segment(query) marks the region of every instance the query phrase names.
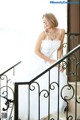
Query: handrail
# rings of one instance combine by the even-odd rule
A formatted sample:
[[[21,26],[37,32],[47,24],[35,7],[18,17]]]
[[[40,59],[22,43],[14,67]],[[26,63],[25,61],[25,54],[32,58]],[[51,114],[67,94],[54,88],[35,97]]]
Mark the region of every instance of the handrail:
[[[74,52],[80,48],[80,43],[78,46],[73,49],[61,58],[54,63],[45,70],[43,71],[29,82],[26,83],[30,83],[30,84],[40,77],[41,76],[47,72],[51,69],[58,64],[63,60],[73,53]],[[16,66],[21,63],[21,61],[19,62],[8,69],[2,73],[1,72],[0,77],[7,72]],[[23,82],[24,85],[26,82]],[[19,81],[18,84],[20,84]],[[33,70],[33,72],[34,72],[34,71]],[[17,82],[16,83],[17,85]]]
[[[74,52],[78,50],[80,47],[80,43],[78,46],[73,49],[61,58],[59,59],[45,70],[43,71],[38,75],[32,79],[30,81],[26,82],[23,81],[23,84],[30,84],[32,83],[37,79],[47,72],[55,66],[61,62],[69,56]],[[21,82],[17,82],[14,84],[22,84]],[[34,71],[33,70],[33,72],[34,72]]]
[[[61,58],[59,59],[49,67],[45,70],[43,71],[38,75],[29,82],[27,83],[31,83],[30,84],[40,77],[41,76],[47,72],[55,66],[65,59],[69,56],[74,52],[78,50],[80,47],[80,43],[78,46],[73,49]],[[24,83],[24,82],[23,81],[23,83]],[[26,83],[26,82],[25,81],[25,83]]]
[[[73,35],[77,36],[80,35],[80,33],[64,33],[68,35]]]
[[[33,81],[38,78],[38,76],[39,76],[43,75],[44,73],[48,71],[49,69],[50,68],[50,69],[56,65],[60,62],[61,62],[61,60],[65,59],[68,55],[69,54],[73,53],[75,50],[76,49],[78,49],[76,48],[80,46],[79,44],[77,47],[72,50],[70,51],[72,52],[70,52],[62,58],[58,60],[57,59],[57,63],[56,61],[53,65],[50,65],[52,66],[47,69],[44,71],[43,70],[43,74],[41,73],[40,75],[36,76],[33,80],[30,81]],[[16,66],[21,63],[21,61],[19,62],[8,69],[4,71],[4,72],[0,74],[0,77],[4,74],[9,71]],[[77,36],[80,35],[80,33],[66,33],[68,32],[64,33],[68,35],[73,35]],[[73,52],[73,50],[74,50],[74,51]]]
[[[78,49],[80,46],[79,44],[78,46],[73,49],[69,52],[63,57],[61,59],[57,60],[58,61],[54,63],[48,68],[38,75],[30,81],[31,83],[39,77],[48,71],[53,67],[57,65],[57,64],[63,60],[68,56]],[[4,71],[4,72],[0,74],[0,77],[4,74],[12,69],[16,66],[21,63],[21,61],[19,62],[8,69]],[[73,35],[77,36],[80,35],[80,33],[66,33],[68,32],[64,33],[68,35]]]
[[[0,74],[0,77],[5,74],[5,73],[9,71],[15,67],[19,64],[21,63],[21,61],[17,63],[8,69],[4,71],[4,72]]]

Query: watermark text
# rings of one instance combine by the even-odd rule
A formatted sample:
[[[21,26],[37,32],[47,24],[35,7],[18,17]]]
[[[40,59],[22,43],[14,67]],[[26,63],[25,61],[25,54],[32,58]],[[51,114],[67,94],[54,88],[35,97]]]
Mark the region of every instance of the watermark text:
[[[72,2],[66,1],[50,1],[50,4],[80,4],[80,2],[74,1],[75,2],[70,1]]]

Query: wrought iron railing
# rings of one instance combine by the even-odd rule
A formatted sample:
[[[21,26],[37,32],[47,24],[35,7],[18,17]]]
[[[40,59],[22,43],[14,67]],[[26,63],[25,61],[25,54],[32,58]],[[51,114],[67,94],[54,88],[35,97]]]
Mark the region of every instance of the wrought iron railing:
[[[10,80],[7,74],[7,72],[13,71],[13,76],[15,73],[15,69],[14,71],[15,67],[17,67],[21,62],[21,61],[11,67],[0,74],[0,119],[3,120],[1,119],[11,120],[12,118],[13,107],[14,97],[14,92],[11,85],[9,85]],[[12,95],[12,96],[10,99],[9,96],[10,92]]]
[[[55,87],[53,82],[50,82],[50,72],[52,68],[53,70],[53,66],[54,68],[57,64],[60,65],[62,61],[64,63],[64,67],[66,68],[68,67],[69,57],[73,55],[76,60],[74,61],[76,61],[75,64],[76,68],[75,75],[75,84],[77,88],[77,85],[77,67],[79,66],[80,62],[77,62],[77,56],[74,55],[74,54],[78,49],[80,52],[80,45],[78,45],[78,46],[69,52],[62,58],[60,59],[52,65],[47,69],[41,73],[29,82],[24,82],[20,83],[22,82],[15,83],[15,95],[14,93],[15,103],[14,101],[15,105],[15,118],[13,119],[17,120],[19,119],[18,116],[19,118],[18,113],[19,113],[18,106],[19,108],[18,104],[19,106],[18,102],[18,98],[19,86],[23,85],[27,85],[29,86],[28,89],[29,87],[28,92],[28,103],[29,101],[27,108],[28,106],[28,111],[29,113],[27,113],[26,118],[26,120],[31,120],[30,116],[30,94],[33,90],[34,92],[36,88],[34,84],[36,84],[38,88],[38,94],[37,94],[39,98],[38,105],[39,108],[35,110],[38,110],[38,116],[36,120],[40,120],[41,119],[40,116],[40,97],[42,96],[40,96],[43,91],[44,93],[44,97],[48,99],[48,103],[47,104],[48,108],[48,112],[47,117],[48,115],[48,120],[54,120],[54,118],[50,118],[50,91],[55,89]],[[66,85],[62,87],[61,92],[61,96],[64,101],[66,101],[68,107],[68,103],[74,96],[75,93],[76,98],[75,96],[75,100],[77,100],[74,102],[78,103],[76,102],[80,103],[79,99],[80,101],[80,99],[77,98],[77,89],[76,87],[75,90],[76,89],[74,93],[74,88],[69,84],[68,82]],[[37,79],[44,75],[44,74],[48,72],[49,73],[48,80],[49,80],[48,89],[49,90],[45,89],[44,89],[40,91],[40,86],[38,82],[37,83]],[[64,88],[66,88],[67,86],[68,93],[72,92],[70,96],[70,93],[69,96],[65,95],[65,96],[62,95]],[[68,110],[66,113],[66,120],[70,120],[69,119],[73,120],[73,116],[69,115],[68,114]],[[59,120],[59,105],[58,108],[57,120]],[[57,84],[55,81],[56,86],[57,85],[59,91],[59,80]],[[75,112],[75,120],[77,120],[77,115],[76,115],[77,113]],[[59,97],[58,99],[58,106],[59,104]],[[65,59],[67,59],[66,61],[65,63]],[[34,109],[33,107],[33,111],[34,113]],[[32,84],[32,88],[31,86]],[[34,102],[33,104],[35,104]],[[59,77],[59,74],[58,75]],[[45,108],[44,109],[45,111]]]
[[[77,60],[77,54],[80,53],[80,45],[79,45],[73,49],[69,52],[56,62],[44,71],[34,78],[29,82],[19,82],[14,84],[14,88],[10,83],[10,87],[9,85],[10,79],[4,74],[6,73],[14,68],[19,64],[22,62],[20,62],[18,63],[7,70],[0,74],[0,103],[1,103],[2,100],[4,104],[5,102],[5,106],[4,107],[0,104],[0,116],[1,116],[7,120],[18,120],[20,116],[19,105],[19,97],[20,93],[19,92],[20,88],[18,87],[23,86],[27,86],[28,93],[27,94],[27,98],[25,98],[25,100],[27,99],[27,105],[25,105],[25,109],[26,107],[28,108],[28,112],[26,112],[26,116],[25,120],[32,120],[31,117],[31,111],[30,109],[31,105],[30,101],[31,99],[30,94],[31,94],[36,91],[35,90],[37,85],[38,94],[37,92],[38,98],[38,102],[37,100],[38,106],[37,110],[36,108],[37,114],[38,114],[36,119],[34,120],[39,120],[41,119],[40,114],[41,111],[40,106],[41,101],[40,101],[42,93],[45,99],[47,99],[47,103],[46,106],[48,106],[47,114],[48,118],[47,116],[46,120],[54,120],[54,117],[50,117],[50,92],[55,90],[55,85],[57,86],[58,90],[58,95],[59,93],[59,78],[58,79],[58,82],[56,83],[50,81],[50,75],[51,69],[53,69],[56,65],[60,66],[57,68],[59,68],[62,63],[65,70],[66,75],[67,73],[67,78],[69,81],[70,77],[71,76],[72,76],[75,82],[75,91],[73,87],[73,86],[70,85],[67,80],[67,85],[64,86],[61,90],[61,96],[63,100],[67,103],[67,107],[70,100],[75,96],[75,120],[77,120],[77,103],[79,103],[80,105],[80,98],[77,98],[77,82],[79,74],[77,73],[78,69],[80,69],[80,62],[79,57]],[[39,83],[37,81],[40,77],[46,74],[47,72],[48,74],[48,88],[46,89],[42,89],[39,87],[41,87]],[[68,108],[66,111],[66,120],[73,120],[73,116],[68,114]],[[71,91],[71,93],[68,97],[68,95],[63,96],[63,94],[62,94],[65,88],[67,88],[69,94]],[[59,111],[59,95],[58,97],[58,107],[57,118],[55,119],[59,120],[60,116]],[[73,36],[77,36],[80,35],[80,34],[74,33],[76,34],[72,33],[67,35],[69,40],[71,35]],[[68,42],[66,43],[64,43],[63,47],[67,46],[67,50],[69,49],[68,46]],[[10,90],[12,93],[12,98],[9,98],[9,94]],[[1,86],[1,82],[5,81],[5,85]],[[70,71],[68,70],[70,64],[71,66],[71,67]],[[59,77],[60,73],[58,69],[58,77]],[[75,37],[72,37],[71,39],[75,39]],[[45,120],[45,118],[41,118],[44,120]],[[33,107],[33,111],[34,113],[34,109]],[[23,120],[25,119],[20,119]],[[33,104],[35,104],[34,102]]]

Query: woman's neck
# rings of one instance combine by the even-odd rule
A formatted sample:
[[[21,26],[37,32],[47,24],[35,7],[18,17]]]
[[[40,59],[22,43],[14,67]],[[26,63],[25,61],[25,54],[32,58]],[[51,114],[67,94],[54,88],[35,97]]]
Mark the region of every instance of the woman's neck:
[[[54,33],[56,30],[56,28],[51,28],[46,31],[49,33]]]
[[[47,32],[46,30],[48,38],[52,40],[56,39],[57,34],[56,36],[57,30],[57,28],[50,28],[52,29],[48,29]]]

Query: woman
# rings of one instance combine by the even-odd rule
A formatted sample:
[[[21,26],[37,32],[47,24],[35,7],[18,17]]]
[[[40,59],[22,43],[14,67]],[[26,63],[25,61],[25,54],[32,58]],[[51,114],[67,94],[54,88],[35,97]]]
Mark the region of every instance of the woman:
[[[51,59],[51,58],[46,56],[43,54],[42,53],[40,50],[41,48],[41,44],[43,40],[52,40],[50,41],[57,40],[55,41],[59,40],[59,44],[60,44],[58,51],[58,58],[60,58],[62,54],[62,51],[63,47],[62,46],[64,38],[65,32],[65,31],[66,30],[57,28],[58,24],[58,22],[54,15],[52,13],[48,13],[44,15],[43,16],[43,22],[45,31],[42,32],[39,37],[35,48],[35,52],[36,54],[47,62],[49,62],[51,64],[55,62],[55,60]]]
[[[22,66],[22,67],[21,71],[19,69],[19,72],[18,78],[17,78],[13,81],[17,82],[20,81],[20,82],[24,81],[28,81],[32,79],[37,75],[41,73],[41,72],[47,68],[52,64],[58,59],[61,58],[62,54],[62,49],[63,49],[62,45],[64,40],[65,32],[65,30],[63,29],[59,29],[58,26],[58,22],[54,14],[50,13],[47,13],[42,16],[44,28],[45,29],[40,35],[37,41],[35,48],[35,52],[34,57],[31,58],[30,65],[28,62],[28,64],[24,62],[24,63]],[[40,114],[40,119],[45,117],[48,116],[48,95],[46,100],[43,93],[48,91],[48,73],[46,73],[46,74],[36,80],[37,84],[38,82],[40,86],[40,91],[42,95],[40,97],[40,109],[41,107]],[[37,104],[38,99],[36,94],[38,94],[37,91],[39,90],[34,90],[34,94],[32,91],[31,95],[30,106],[31,107],[30,112],[30,120],[38,120],[38,102]],[[25,108],[25,101],[24,101],[27,96],[25,96],[26,90],[23,89],[25,89],[24,86],[20,90],[19,100],[23,101],[23,104],[19,104],[19,117],[23,120],[23,119],[26,120],[25,116],[28,111],[27,109],[26,109],[27,105]],[[50,90],[50,114],[57,112],[58,97],[57,94],[57,86],[55,90]],[[56,84],[57,85],[58,81],[58,66],[57,66],[53,68],[52,68],[50,72],[50,83],[55,82]],[[67,84],[67,82],[66,75],[62,72],[64,71],[62,67],[60,67],[60,77],[59,79],[60,91],[62,87]],[[60,96],[60,100],[59,98],[60,104],[60,112],[64,112],[64,110],[66,106],[66,102]],[[54,52],[57,51],[58,51],[57,59],[54,58]],[[25,112],[26,110],[27,110],[27,112]],[[20,73],[21,72],[21,75]],[[34,85],[35,87],[35,84]],[[44,92],[41,92],[42,91]],[[28,102],[27,103],[28,105]]]

